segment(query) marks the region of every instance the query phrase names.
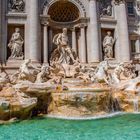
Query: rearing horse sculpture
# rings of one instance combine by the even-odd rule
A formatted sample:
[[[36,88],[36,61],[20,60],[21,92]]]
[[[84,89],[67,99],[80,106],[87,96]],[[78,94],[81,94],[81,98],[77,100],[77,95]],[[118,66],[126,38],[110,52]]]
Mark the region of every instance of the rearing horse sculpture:
[[[96,82],[105,82],[105,83],[109,84],[108,77],[108,72],[109,66],[108,61],[104,61],[100,63],[97,67],[95,71],[94,80]]]

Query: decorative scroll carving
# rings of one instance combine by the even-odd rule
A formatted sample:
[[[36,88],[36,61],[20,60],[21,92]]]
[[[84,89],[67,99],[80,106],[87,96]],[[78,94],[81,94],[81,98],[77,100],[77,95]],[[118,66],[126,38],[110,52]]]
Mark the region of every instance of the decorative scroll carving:
[[[8,7],[10,12],[24,12],[25,10],[25,4],[24,0],[9,0],[8,3]]]
[[[100,14],[101,18],[103,16],[112,16],[112,2],[109,0],[101,0],[99,1],[100,5],[99,8],[100,6]]]

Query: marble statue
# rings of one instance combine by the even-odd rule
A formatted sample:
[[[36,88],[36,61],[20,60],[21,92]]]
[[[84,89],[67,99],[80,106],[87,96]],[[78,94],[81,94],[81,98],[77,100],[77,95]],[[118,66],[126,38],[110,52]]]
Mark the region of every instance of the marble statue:
[[[113,46],[115,42],[115,41],[111,35],[111,33],[112,32],[108,31],[106,36],[105,37],[103,41],[103,45],[104,55],[104,59],[112,59],[113,57]]]
[[[140,91],[140,76],[137,77],[133,79],[130,79],[120,83],[118,86],[119,89],[127,91],[133,91],[134,92],[135,91],[139,93]]]
[[[9,10],[13,12],[23,12],[25,9],[25,4],[24,0],[9,0]]]
[[[125,63],[121,63],[117,66],[116,67],[111,75],[111,82],[110,80],[111,84],[119,84],[121,80],[121,74],[125,71],[124,64]]]
[[[31,75],[29,68],[29,63],[30,65],[31,61],[32,60],[29,59],[25,60],[23,64],[22,63],[19,69],[19,72],[18,79],[28,79]]]
[[[51,62],[50,69],[50,75],[52,78],[55,77],[61,77],[65,78],[66,76],[66,72],[62,64],[61,64],[57,62],[53,62],[52,64]]]
[[[125,66],[124,76],[128,79],[131,79],[136,78],[136,72],[135,74],[136,69],[134,64],[132,63],[134,62],[128,62],[130,63],[126,63]]]
[[[108,74],[109,66],[108,61],[104,61],[100,62],[100,63],[97,67],[95,71],[95,75],[93,75],[93,79],[92,77],[93,81],[101,82],[99,81],[103,82],[102,81],[108,84],[109,84],[108,77],[109,79]]]
[[[76,78],[82,79],[86,82],[90,81],[90,73],[88,71],[87,66],[83,65],[80,65],[79,69],[79,73],[78,71]]]
[[[35,72],[40,70],[40,69],[31,64],[31,60],[29,59],[27,59],[25,60],[24,61],[21,65],[19,69],[16,73],[12,75],[11,80],[14,84],[15,83],[19,81],[26,81],[35,82],[36,78],[36,76],[38,72]],[[33,70],[33,71],[32,73],[30,68],[34,69]]]
[[[63,63],[64,64],[72,64],[76,61],[76,57],[74,51],[70,48],[69,43],[67,32],[67,28],[64,28],[63,31],[63,33],[56,34],[53,39],[53,42],[56,46],[57,44],[57,47],[52,54],[51,58],[51,62],[53,61],[57,62],[61,64]]]
[[[47,66],[43,66],[42,65],[41,70],[37,75],[36,81],[34,82],[39,83],[43,83],[47,82],[50,78],[49,75],[50,77],[50,69],[49,65],[45,65]]]
[[[16,28],[14,33],[13,33],[9,43],[8,46],[11,50],[11,54],[10,58],[16,59],[17,58],[23,58],[23,45],[24,41],[20,33],[20,29],[18,28]]]

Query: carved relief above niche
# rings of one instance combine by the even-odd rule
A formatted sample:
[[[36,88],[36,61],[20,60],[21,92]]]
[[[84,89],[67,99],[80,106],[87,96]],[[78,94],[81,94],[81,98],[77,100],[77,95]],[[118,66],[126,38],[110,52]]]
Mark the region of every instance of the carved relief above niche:
[[[112,16],[112,1],[110,0],[99,0],[99,4],[100,14],[101,17],[108,16]]]
[[[125,0],[114,0],[114,4],[117,5],[118,5],[125,2]]]
[[[25,10],[25,0],[8,0],[8,8],[9,12],[24,12]]]

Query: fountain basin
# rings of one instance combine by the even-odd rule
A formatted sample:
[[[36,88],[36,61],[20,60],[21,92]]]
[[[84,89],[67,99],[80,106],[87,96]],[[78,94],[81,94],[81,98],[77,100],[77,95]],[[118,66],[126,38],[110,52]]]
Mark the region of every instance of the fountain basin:
[[[51,95],[51,101],[48,108],[48,115],[60,116],[71,117],[84,117],[88,116],[88,117],[92,116],[103,115],[110,112],[110,110],[108,107],[110,103],[110,99],[109,101],[110,96],[110,92],[106,90],[100,89],[88,89],[90,90],[84,89],[80,90],[79,88],[79,90],[75,90],[56,92],[52,92]]]

